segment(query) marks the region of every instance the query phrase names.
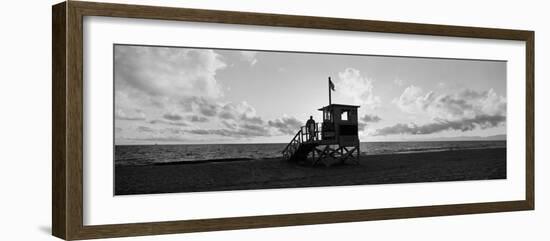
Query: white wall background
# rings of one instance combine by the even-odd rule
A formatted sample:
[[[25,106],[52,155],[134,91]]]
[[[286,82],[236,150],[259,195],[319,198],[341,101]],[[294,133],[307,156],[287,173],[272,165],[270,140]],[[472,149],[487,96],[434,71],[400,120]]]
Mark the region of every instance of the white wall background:
[[[549,95],[545,93],[549,88],[550,71],[545,67],[550,65],[550,29],[547,23],[550,19],[545,1],[526,0],[509,2],[501,1],[463,1],[391,0],[366,2],[346,0],[333,1],[297,0],[262,1],[244,0],[161,1],[131,0],[118,2],[215,9],[353,18],[444,24],[535,30],[536,34],[536,155],[536,210],[528,212],[503,213],[337,224],[231,231],[130,238],[124,238],[120,240],[269,240],[404,240],[548,240],[550,234],[547,228],[550,221],[550,166],[547,161],[550,156],[544,134],[550,134],[548,126],[550,111],[544,106],[550,99]],[[0,240],[57,240],[49,234],[51,229],[51,61],[51,5],[58,1],[7,1],[0,10],[0,164]]]

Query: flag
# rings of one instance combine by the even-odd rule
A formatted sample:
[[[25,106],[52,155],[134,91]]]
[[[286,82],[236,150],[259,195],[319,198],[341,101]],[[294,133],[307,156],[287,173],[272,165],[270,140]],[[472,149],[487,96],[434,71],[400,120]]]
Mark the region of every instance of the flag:
[[[332,83],[330,76],[329,78],[329,88],[333,91],[335,91],[335,86],[333,82]]]

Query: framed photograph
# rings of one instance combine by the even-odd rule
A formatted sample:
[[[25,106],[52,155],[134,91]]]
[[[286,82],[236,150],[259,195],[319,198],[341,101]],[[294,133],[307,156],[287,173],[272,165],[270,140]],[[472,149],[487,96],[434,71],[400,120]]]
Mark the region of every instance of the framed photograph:
[[[69,240],[361,221],[528,210],[534,210],[534,32],[530,31],[317,17],[68,1],[53,6],[53,77],[52,231],[54,236]]]

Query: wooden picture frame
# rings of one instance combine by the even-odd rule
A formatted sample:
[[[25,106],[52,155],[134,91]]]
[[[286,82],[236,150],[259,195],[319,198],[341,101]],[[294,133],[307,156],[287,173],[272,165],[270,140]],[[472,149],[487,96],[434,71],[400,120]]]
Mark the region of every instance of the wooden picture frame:
[[[52,6],[52,80],[53,128],[52,145],[52,232],[54,236],[69,240],[180,233],[317,224],[453,215],[529,210],[533,210],[535,201],[534,192],[534,31],[529,31],[425,24],[285,15],[176,8],[68,1]],[[526,113],[525,199],[483,203],[408,207],[274,215],[142,223],[98,225],[91,226],[83,225],[83,51],[83,16],[99,16],[218,23],[305,28],[424,35],[525,41]]]

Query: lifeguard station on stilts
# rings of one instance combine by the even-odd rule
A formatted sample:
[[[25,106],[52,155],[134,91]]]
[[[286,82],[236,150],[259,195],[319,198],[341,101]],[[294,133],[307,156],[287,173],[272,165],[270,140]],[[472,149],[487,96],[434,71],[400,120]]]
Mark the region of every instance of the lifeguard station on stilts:
[[[312,165],[324,164],[326,167],[337,163],[343,164],[347,162],[359,163],[360,153],[360,143],[358,135],[358,110],[359,106],[352,105],[334,104],[331,103],[331,91],[335,89],[329,76],[329,105],[323,107],[318,110],[323,112],[323,122],[310,126],[302,126],[291,141],[283,151],[283,156],[287,161],[302,162],[308,162]]]

